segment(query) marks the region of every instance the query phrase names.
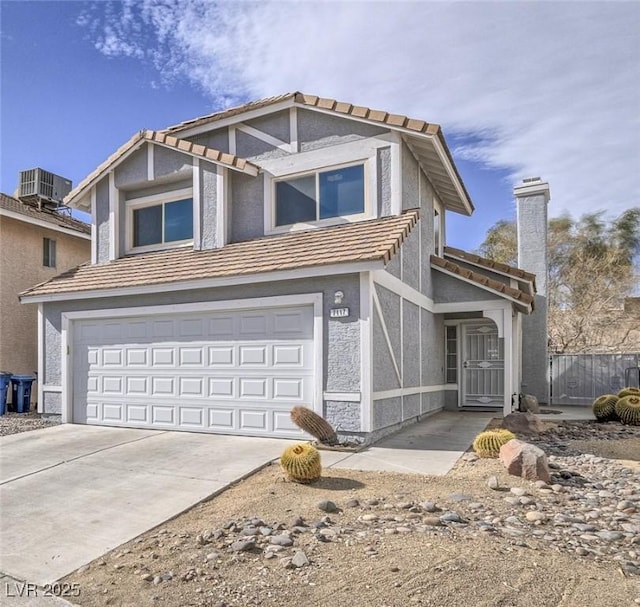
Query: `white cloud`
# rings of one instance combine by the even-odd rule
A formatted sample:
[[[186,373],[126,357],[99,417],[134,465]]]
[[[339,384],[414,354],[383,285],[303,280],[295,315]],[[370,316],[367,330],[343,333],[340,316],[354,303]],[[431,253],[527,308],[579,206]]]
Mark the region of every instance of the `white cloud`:
[[[640,203],[640,74],[638,25],[640,4],[633,2],[274,2],[270,1],[214,3],[203,0],[128,0],[118,5],[99,31],[96,47],[106,55],[146,56],[167,80],[184,75],[207,94],[217,106],[297,90],[402,113],[442,124],[446,133],[473,135],[472,142],[457,149],[456,153],[494,167],[511,169],[514,180],[530,175],[541,175],[552,183],[552,214],[566,210],[575,215],[604,208],[615,214]]]

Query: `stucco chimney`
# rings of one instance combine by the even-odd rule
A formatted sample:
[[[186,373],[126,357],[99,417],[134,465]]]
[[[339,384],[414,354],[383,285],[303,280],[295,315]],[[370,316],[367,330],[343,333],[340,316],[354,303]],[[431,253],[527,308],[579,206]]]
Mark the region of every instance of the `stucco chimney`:
[[[548,268],[547,257],[547,223],[548,217],[547,208],[550,197],[550,185],[537,177],[524,179],[523,183],[513,187],[517,205],[518,267],[535,274],[537,291],[535,299],[535,311],[529,316],[524,316],[522,320],[522,373],[521,392],[536,396],[540,403],[549,403],[549,365],[548,360],[547,297]]]

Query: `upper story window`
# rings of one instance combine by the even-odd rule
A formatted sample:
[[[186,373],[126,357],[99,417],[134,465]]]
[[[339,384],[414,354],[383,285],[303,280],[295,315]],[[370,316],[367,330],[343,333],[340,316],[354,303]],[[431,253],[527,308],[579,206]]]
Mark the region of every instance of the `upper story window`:
[[[56,241],[45,237],[43,240],[43,266],[52,268],[56,268]]]
[[[127,200],[129,226],[128,233],[128,250],[142,251],[190,244],[193,240],[193,202],[191,189],[177,191],[166,194]]]
[[[434,225],[433,223],[434,231],[434,251],[437,256],[442,256],[442,251],[441,228],[441,217],[439,212],[436,208],[434,211]]]
[[[365,176],[364,163],[321,171],[275,181],[275,227],[329,220],[340,217],[350,217],[363,214],[365,210]]]

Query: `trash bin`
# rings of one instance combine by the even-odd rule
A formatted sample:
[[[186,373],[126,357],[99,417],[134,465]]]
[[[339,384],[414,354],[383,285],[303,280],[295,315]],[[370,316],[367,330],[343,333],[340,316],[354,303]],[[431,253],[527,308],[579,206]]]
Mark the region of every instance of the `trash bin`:
[[[4,415],[7,409],[7,397],[8,389],[10,381],[12,374],[10,373],[0,371],[0,415]]]
[[[33,381],[36,379],[34,375],[11,375],[12,393],[12,401],[14,410],[19,413],[28,413],[30,409],[31,389]]]

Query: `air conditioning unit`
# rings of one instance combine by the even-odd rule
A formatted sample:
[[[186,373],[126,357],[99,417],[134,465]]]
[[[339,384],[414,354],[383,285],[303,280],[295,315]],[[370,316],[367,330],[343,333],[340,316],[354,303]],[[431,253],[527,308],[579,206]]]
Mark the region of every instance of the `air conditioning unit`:
[[[27,170],[20,171],[19,188],[18,198],[23,199],[37,199],[42,202],[50,202],[59,205],[63,199],[72,189],[72,181],[39,168],[35,168]]]

